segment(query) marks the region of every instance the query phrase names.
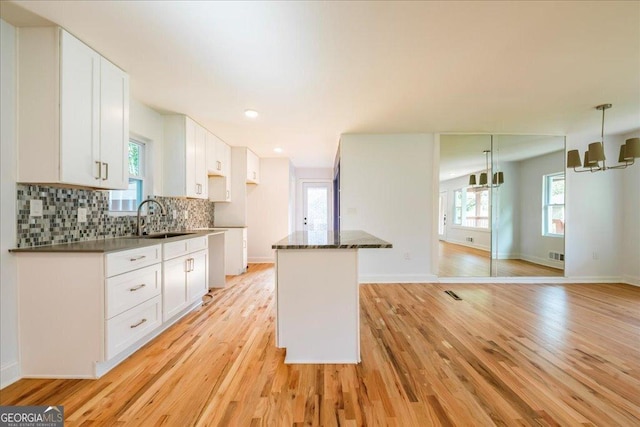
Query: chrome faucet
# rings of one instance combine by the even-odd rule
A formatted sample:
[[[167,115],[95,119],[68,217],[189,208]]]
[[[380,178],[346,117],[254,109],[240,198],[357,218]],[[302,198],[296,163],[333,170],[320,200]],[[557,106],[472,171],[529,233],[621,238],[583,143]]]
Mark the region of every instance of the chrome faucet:
[[[161,213],[163,216],[166,215],[166,210],[164,206],[158,201],[154,199],[149,198],[141,202],[137,210],[137,232],[138,236],[142,236],[143,234],[143,227],[141,224],[141,210],[143,206],[147,203],[151,203],[152,202],[157,204],[161,209]]]

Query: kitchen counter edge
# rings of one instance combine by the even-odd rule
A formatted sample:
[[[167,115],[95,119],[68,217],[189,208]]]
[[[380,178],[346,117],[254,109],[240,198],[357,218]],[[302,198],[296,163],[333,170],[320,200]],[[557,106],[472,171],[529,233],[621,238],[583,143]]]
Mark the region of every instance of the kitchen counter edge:
[[[149,246],[216,234],[224,233],[225,230],[221,228],[215,231],[209,230],[205,231],[203,230],[198,231],[194,230],[189,231],[185,231],[186,235],[154,239],[144,238],[139,238],[135,236],[118,237],[84,241],[41,246],[9,249],[9,252],[14,253],[106,253],[117,252]]]

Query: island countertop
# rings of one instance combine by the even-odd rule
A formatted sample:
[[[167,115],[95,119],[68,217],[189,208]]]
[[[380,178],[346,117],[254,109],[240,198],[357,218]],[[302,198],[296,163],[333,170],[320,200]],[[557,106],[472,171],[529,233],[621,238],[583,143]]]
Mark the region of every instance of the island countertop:
[[[313,232],[301,231],[295,232],[272,245],[272,249],[350,249],[373,248],[392,248],[392,244],[377,237],[360,230],[344,230],[340,231]]]

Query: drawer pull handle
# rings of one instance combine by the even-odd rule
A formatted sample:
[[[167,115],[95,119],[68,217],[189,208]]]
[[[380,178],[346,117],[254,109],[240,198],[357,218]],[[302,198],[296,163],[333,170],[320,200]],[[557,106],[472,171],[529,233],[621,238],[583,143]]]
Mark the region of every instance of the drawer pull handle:
[[[142,284],[138,285],[134,287],[129,289],[131,291],[129,292],[134,292],[145,287],[147,285],[145,284]]]
[[[147,257],[144,255],[142,255],[137,257],[131,258],[130,259],[131,262],[138,261]]]
[[[144,318],[137,323],[133,325],[130,325],[130,328],[136,328],[146,322],[147,320],[148,319]]]

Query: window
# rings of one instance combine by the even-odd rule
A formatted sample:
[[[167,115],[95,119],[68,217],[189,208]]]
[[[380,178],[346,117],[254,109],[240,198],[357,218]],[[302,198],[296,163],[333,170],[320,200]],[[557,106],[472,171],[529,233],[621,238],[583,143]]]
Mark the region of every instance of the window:
[[[468,227],[489,229],[489,189],[484,187],[467,187],[469,188],[454,190],[454,216],[453,223],[464,227]]]
[[[542,220],[543,224],[543,235],[548,236],[564,236],[565,218],[564,220],[565,202],[565,176],[562,171],[561,173],[552,174],[543,176],[543,216]]]
[[[125,190],[113,190],[109,192],[109,210],[113,212],[133,212],[137,210],[138,205],[142,202],[143,198],[145,163],[145,144],[131,139],[128,146],[129,187]]]

